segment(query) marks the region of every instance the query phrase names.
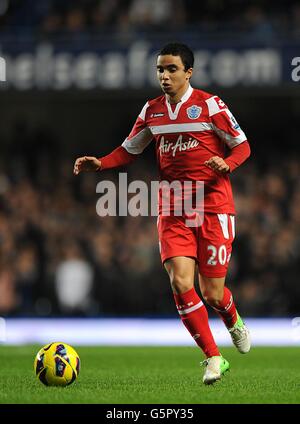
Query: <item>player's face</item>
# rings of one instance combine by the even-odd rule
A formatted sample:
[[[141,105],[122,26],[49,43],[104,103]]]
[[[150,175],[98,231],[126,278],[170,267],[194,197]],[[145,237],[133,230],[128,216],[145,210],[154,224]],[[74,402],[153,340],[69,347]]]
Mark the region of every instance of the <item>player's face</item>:
[[[157,61],[157,76],[161,87],[164,93],[165,93],[172,97],[176,96],[178,93],[183,95],[186,90],[189,83],[189,80],[192,74],[192,67],[186,71],[184,65],[180,56],[166,55],[159,55]]]

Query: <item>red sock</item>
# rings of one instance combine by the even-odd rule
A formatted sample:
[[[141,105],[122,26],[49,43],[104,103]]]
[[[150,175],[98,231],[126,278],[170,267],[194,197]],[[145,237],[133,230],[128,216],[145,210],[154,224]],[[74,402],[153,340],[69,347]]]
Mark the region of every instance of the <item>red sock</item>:
[[[196,292],[194,288],[182,294],[174,294],[175,302],[179,313],[183,323],[199,346],[207,357],[216,356],[220,356],[220,353],[214,339],[209,326],[207,310]]]
[[[224,289],[224,293],[222,301],[219,303],[218,308],[213,307],[215,310],[219,315],[227,327],[229,328],[233,327],[237,320],[237,313],[235,305],[233,299],[231,291],[225,286]]]

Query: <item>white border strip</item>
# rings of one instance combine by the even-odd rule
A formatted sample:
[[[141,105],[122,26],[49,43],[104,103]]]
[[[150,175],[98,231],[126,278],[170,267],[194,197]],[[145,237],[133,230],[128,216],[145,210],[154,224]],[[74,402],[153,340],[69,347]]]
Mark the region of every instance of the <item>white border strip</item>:
[[[213,130],[213,125],[209,123],[203,122],[199,122],[197,123],[191,123],[175,124],[171,124],[156,126],[151,126],[149,127],[153,135],[162,134],[179,133],[188,132],[192,133],[193,132],[199,132],[204,131]]]
[[[178,310],[179,315],[185,315],[198,309],[203,306],[203,302],[201,301],[199,302],[195,305],[187,309]]]
[[[44,344],[54,341],[63,341],[70,344],[79,345],[171,345],[195,346],[195,342],[185,328],[180,319],[144,319],[140,318],[126,319],[88,318],[84,319],[54,318],[45,319],[11,318],[6,320],[6,338],[1,340],[1,344],[13,345],[32,344]],[[251,332],[253,346],[265,345],[274,346],[300,346],[300,317],[293,319],[289,318],[281,319],[245,319],[246,323]],[[211,328],[217,343],[221,346],[232,346],[231,337],[220,319],[210,319]]]

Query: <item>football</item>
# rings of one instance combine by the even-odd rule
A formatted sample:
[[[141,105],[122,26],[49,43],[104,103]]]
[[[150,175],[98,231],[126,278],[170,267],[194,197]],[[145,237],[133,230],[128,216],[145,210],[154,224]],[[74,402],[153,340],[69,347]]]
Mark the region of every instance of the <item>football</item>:
[[[46,386],[67,386],[74,382],[78,376],[80,368],[80,359],[74,348],[67,344],[62,342],[55,342],[46,345],[38,351],[34,361],[34,371],[38,379]]]

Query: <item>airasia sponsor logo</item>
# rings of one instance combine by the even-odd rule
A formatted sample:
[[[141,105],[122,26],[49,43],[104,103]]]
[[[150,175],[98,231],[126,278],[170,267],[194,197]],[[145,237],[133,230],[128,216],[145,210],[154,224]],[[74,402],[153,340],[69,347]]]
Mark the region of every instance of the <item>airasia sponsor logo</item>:
[[[196,147],[200,144],[197,140],[190,137],[187,141],[183,141],[183,137],[184,136],[180,135],[177,140],[176,143],[170,142],[167,140],[165,140],[164,136],[161,137],[159,149],[160,150],[160,154],[170,153],[171,152],[174,158],[176,154],[179,150],[179,152],[183,151],[190,150]]]

